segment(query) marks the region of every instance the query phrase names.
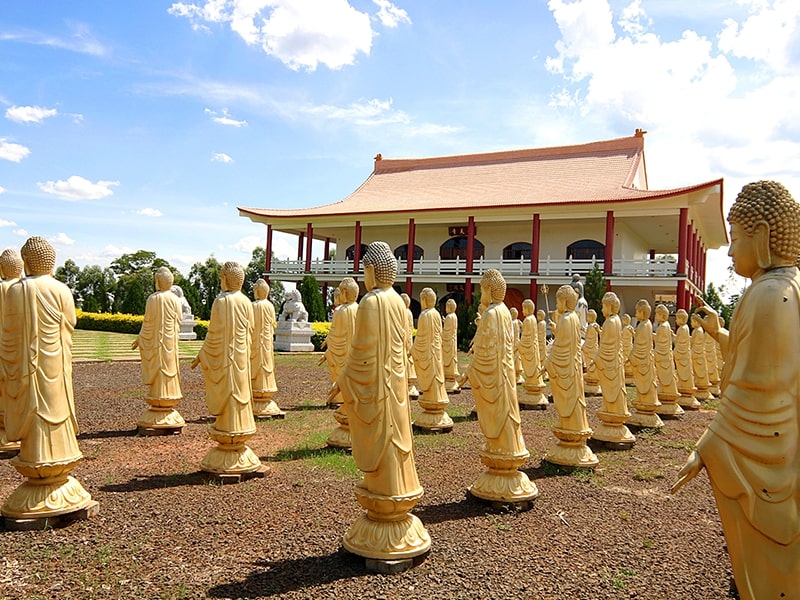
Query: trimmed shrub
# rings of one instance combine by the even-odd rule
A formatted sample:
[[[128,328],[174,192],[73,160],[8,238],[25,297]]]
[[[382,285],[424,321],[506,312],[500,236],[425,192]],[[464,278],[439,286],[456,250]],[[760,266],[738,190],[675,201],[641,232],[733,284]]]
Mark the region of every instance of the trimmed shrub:
[[[144,317],[141,315],[134,315],[118,313],[111,314],[107,313],[94,313],[83,311],[77,308],[76,312],[77,320],[76,328],[83,330],[104,331],[120,333],[137,334],[140,332]],[[208,321],[196,320],[194,331],[197,335],[198,339],[205,339],[208,327]]]

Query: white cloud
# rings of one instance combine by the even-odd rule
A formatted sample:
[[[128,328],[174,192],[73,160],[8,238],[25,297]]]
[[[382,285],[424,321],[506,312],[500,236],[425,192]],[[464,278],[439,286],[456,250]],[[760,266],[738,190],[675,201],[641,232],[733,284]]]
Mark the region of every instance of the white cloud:
[[[135,211],[135,214],[143,216],[152,217],[160,217],[164,215],[160,210],[153,208],[144,208],[139,210]]]
[[[369,54],[374,33],[371,27],[369,15],[356,10],[345,0],[206,0],[202,6],[183,3],[173,3],[167,12],[174,16],[188,18],[195,30],[209,30],[205,23],[225,23],[249,45],[259,45],[268,54],[276,57],[291,69],[314,71],[320,63],[334,70],[354,63],[358,53]]]
[[[101,180],[94,183],[80,176],[72,175],[67,180],[49,181],[42,183],[37,183],[38,187],[45,192],[67,200],[94,200],[104,198],[113,195],[113,191],[111,187],[120,185],[120,181],[105,181]]]
[[[100,42],[96,39],[87,25],[79,23],[72,26],[72,34],[68,37],[63,37],[37,32],[26,31],[20,32],[6,32],[0,33],[0,41],[11,41],[58,48],[99,57],[105,56],[111,52]]]
[[[5,187],[0,186],[0,194],[2,194],[6,192],[7,191]]]
[[[135,251],[131,248],[126,246],[120,247],[113,245],[107,245],[101,250],[101,255],[106,258],[116,259],[125,254],[130,254]]]
[[[206,107],[205,113],[210,115],[213,122],[226,126],[239,127],[247,126],[247,120],[237,120],[232,118],[229,114],[228,109],[223,109],[222,113],[221,115]]]
[[[57,245],[70,246],[74,244],[76,241],[69,237],[66,233],[61,232],[54,236],[46,238],[52,243]]]
[[[211,160],[213,162],[232,163],[235,161],[230,156],[224,153],[213,153]]]
[[[13,231],[11,232],[15,235],[22,237],[26,237],[29,235],[28,234],[27,230],[21,228]]]
[[[396,28],[399,24],[404,23],[410,25],[412,22],[406,11],[396,6],[388,0],[373,0],[373,3],[380,8],[376,16],[379,21],[386,27],[391,28]]]
[[[6,118],[12,121],[20,123],[40,123],[45,119],[57,115],[58,111],[54,108],[47,108],[39,106],[12,106],[6,110],[5,114]]]
[[[30,154],[30,150],[24,146],[16,143],[10,142],[5,138],[0,137],[0,159],[2,159],[18,163]]]
[[[265,238],[253,235],[249,235],[239,239],[233,246],[234,249],[243,253],[251,254],[255,248],[265,245]]]
[[[0,227],[13,227],[17,225],[16,222],[0,218]]]

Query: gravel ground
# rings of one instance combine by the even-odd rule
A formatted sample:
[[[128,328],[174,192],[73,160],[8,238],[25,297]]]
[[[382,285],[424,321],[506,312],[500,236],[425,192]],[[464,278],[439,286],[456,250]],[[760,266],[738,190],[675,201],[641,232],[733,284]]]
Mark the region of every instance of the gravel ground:
[[[185,598],[444,599],[449,598],[512,599],[709,599],[730,597],[731,572],[719,520],[705,473],[676,496],[669,495],[669,485],[713,413],[701,410],[670,421],[661,432],[641,431],[634,449],[626,451],[596,450],[601,462],[596,472],[565,473],[540,462],[555,439],[549,429],[556,421],[555,409],[522,412],[523,433],[532,457],[523,468],[541,492],[529,512],[497,511],[466,497],[465,491],[483,468],[477,455],[482,439],[477,422],[465,419],[474,404],[469,390],[451,397],[452,434],[416,435],[418,471],[426,494],[415,510],[432,537],[432,551],[418,567],[396,576],[367,573],[363,559],[341,550],[341,537],[361,512],[352,491],[358,475],[350,455],[323,447],[335,421],[324,405],[329,377],[314,355],[278,358],[278,403],[287,412],[284,420],[261,422],[249,445],[271,469],[266,477],[228,486],[203,483],[197,465],[212,443],[207,437],[202,375],[182,367],[184,401],[177,407],[188,423],[181,436],[137,437],[135,421],[144,408],[138,362],[78,363],[73,376],[84,460],[73,473],[100,504],[98,516],[46,531],[1,532],[0,598]],[[22,480],[7,460],[0,461],[0,499],[6,498]],[[590,422],[600,401],[590,400]]]

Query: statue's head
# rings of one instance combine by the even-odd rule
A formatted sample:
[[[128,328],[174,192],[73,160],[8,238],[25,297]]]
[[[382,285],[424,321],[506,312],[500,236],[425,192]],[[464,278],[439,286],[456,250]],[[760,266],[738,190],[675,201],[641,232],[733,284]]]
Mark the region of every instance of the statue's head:
[[[539,321],[544,321],[546,318],[546,314],[544,310],[543,309],[539,309],[536,313],[537,319]]]
[[[22,247],[20,253],[24,266],[25,273],[30,276],[41,275],[52,275],[55,265],[56,255],[55,251],[51,244],[45,239],[39,236],[35,236],[28,239]]]
[[[506,290],[506,282],[499,270],[495,269],[487,269],[483,274],[480,285],[481,286],[482,300],[483,302],[483,296],[488,296],[490,303],[496,303],[504,301]]]
[[[702,320],[699,314],[698,313],[694,313],[691,315],[690,322],[693,329],[702,328]]]
[[[650,318],[651,312],[651,307],[648,301],[644,299],[640,299],[635,306],[636,315],[638,320],[642,321]]]
[[[220,278],[222,290],[224,292],[235,292],[241,290],[244,280],[245,275],[244,270],[240,264],[234,261],[228,261],[223,264],[220,273]]]
[[[268,298],[270,291],[270,287],[268,283],[263,278],[259,278],[253,285],[253,293],[256,300],[263,300]]]
[[[446,314],[451,314],[456,312],[457,306],[456,302],[454,299],[450,298],[451,299],[448,299],[445,305]]]
[[[343,302],[342,301],[342,296],[340,288],[338,286],[333,289],[333,305],[336,307],[340,306]]]
[[[574,310],[577,304],[578,299],[578,295],[575,289],[571,285],[567,284],[559,287],[556,293],[556,298],[558,310],[561,312]]]
[[[532,299],[525,299],[522,304],[523,315],[526,317],[535,314],[535,305]]]
[[[596,310],[590,308],[587,312],[587,319],[588,323],[595,323],[597,319],[597,314]]]
[[[509,311],[511,315],[512,319],[517,320],[519,315],[519,314],[518,310],[514,307],[510,307]]]
[[[436,293],[432,288],[426,287],[420,293],[420,303],[423,309],[429,309],[434,307],[436,302]]]
[[[404,303],[407,309],[410,308],[411,300],[410,296],[409,295],[405,293],[401,293],[400,296]]]
[[[573,274],[570,285],[576,292],[579,298],[583,297],[584,291],[584,285],[581,280],[581,276],[578,274]]]
[[[184,293],[181,287],[177,285],[172,285],[170,289],[175,294],[180,298],[184,298]]]
[[[620,301],[618,296],[613,292],[606,292],[602,299],[602,308],[604,316],[607,317],[618,314],[620,307]]]
[[[621,315],[621,321],[623,325],[623,326],[627,326],[631,324],[631,318],[629,314],[626,313]]]
[[[376,284],[381,287],[388,287],[392,285],[396,279],[398,267],[397,260],[388,244],[382,241],[375,241],[368,245],[363,258],[363,262],[366,280],[367,269],[369,268]]]
[[[358,284],[351,276],[343,278],[338,287],[340,294],[340,302],[349,304],[354,302],[358,299],[359,288]]]
[[[23,268],[23,261],[18,252],[15,249],[9,248],[4,250],[0,256],[0,278],[8,280],[9,279],[17,279],[21,276]]]
[[[762,271],[772,267],[794,265],[800,254],[800,207],[785,187],[778,182],[765,180],[748,184],[743,187],[730,210],[728,218],[731,228],[731,242],[728,253],[732,257],[734,269],[739,275],[750,278]]]
[[[658,304],[655,308],[655,318],[658,323],[663,323],[668,321],[669,317],[669,310],[666,305],[662,304]]]
[[[688,312],[684,309],[678,309],[675,316],[676,324],[679,326],[685,325],[688,321]]]
[[[159,291],[166,291],[170,290],[174,282],[174,276],[172,272],[168,267],[162,266],[157,269],[154,276],[156,289]]]

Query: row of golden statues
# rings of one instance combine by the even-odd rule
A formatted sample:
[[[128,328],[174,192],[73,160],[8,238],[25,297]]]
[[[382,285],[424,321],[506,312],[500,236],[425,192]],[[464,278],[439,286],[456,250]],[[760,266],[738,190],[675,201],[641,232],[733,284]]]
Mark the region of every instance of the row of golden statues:
[[[692,316],[694,331],[689,339],[685,313],[676,314],[677,330],[673,335],[663,307],[656,307],[654,333],[647,301],[636,303],[637,328],[627,349],[628,324],[619,317],[619,300],[612,291],[603,296],[604,325],[600,329],[589,312],[585,332],[576,310],[580,297],[570,284],[557,289],[555,317],[547,323],[554,336],[549,349],[540,345],[539,332],[544,320],[530,321],[535,307],[527,300],[517,336],[513,316],[504,303],[506,285],[500,271],[486,270],[481,280],[482,303],[468,367],[459,374],[448,336],[453,325],[438,315],[432,290],[424,289],[416,342],[412,340],[408,304],[393,288],[398,264],[386,242],[372,242],[363,257],[366,294],[356,307],[357,286],[348,279],[340,284],[326,356],[333,382],[328,398],[346,429],[355,462],[365,477],[354,487],[357,500],[367,510],[344,534],[343,546],[377,565],[407,561],[427,553],[432,541],[422,522],[410,512],[424,495],[415,466],[410,397],[422,395],[420,427],[445,432],[453,426],[446,414],[447,394],[469,381],[484,442],[480,457],[486,468],[468,490],[474,497],[494,502],[531,503],[539,491],[520,468],[529,456],[521,431],[517,386],[522,376],[524,394],[541,404],[546,374],[558,416],[557,442],[544,459],[557,464],[592,467],[598,460],[585,441],[597,434],[624,446],[634,440],[624,423],[659,427],[659,414],[674,416],[713,389],[720,397],[718,411],[680,471],[672,490],[677,491],[704,468],[714,491],[740,598],[795,598],[800,588],[800,363],[797,344],[800,337],[800,208],[783,185],[763,180],[743,187],[730,212],[731,255],[736,273],[753,281],[738,303],[728,331],[710,306],[699,306]],[[34,236],[17,252],[7,250],[1,254],[0,408],[3,449],[18,444],[14,467],[27,478],[1,506],[7,522],[90,510],[91,497],[69,473],[80,459],[71,376],[71,337],[76,317],[70,290],[52,277],[56,254],[46,240]],[[264,468],[245,442],[255,433],[254,400],[268,406],[276,390],[271,340],[276,315],[266,299],[267,282],[257,284],[255,304],[241,293],[244,271],[230,261],[221,270],[222,293],[214,302],[207,338],[191,367],[202,367],[209,411],[216,420],[207,429],[217,444],[203,459],[200,469],[213,474],[264,472]],[[140,430],[177,429],[184,423],[173,411],[179,397],[177,335],[180,307],[166,293],[172,277],[162,270],[156,274],[158,290],[148,301],[144,326],[134,345],[140,349],[149,407],[139,422]],[[586,384],[602,392],[601,425],[593,433],[586,416]],[[626,362],[637,391],[631,415],[625,397]],[[720,363],[714,342],[725,364],[717,382],[714,374]]]

